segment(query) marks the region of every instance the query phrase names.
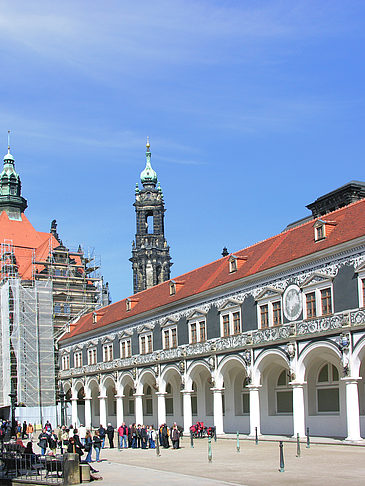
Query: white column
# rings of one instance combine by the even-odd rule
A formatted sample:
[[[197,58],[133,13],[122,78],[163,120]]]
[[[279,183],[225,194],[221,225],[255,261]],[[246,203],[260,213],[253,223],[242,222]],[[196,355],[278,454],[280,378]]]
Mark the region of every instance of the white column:
[[[361,440],[360,429],[359,401],[358,392],[358,382],[359,378],[346,377],[342,379],[345,383],[346,387],[346,406],[347,428],[347,434],[346,441],[357,441]]]
[[[248,385],[250,393],[250,436],[255,437],[255,429],[257,426],[257,432],[259,436],[261,434],[260,427],[260,405],[259,390],[261,387],[261,385]]]
[[[166,407],[165,398],[166,392],[156,392],[157,397],[157,401],[158,421],[158,426],[162,425],[162,424],[166,423]]]
[[[143,404],[142,399],[143,395],[141,394],[134,394],[135,400],[135,419],[137,426],[138,424],[143,425]]]
[[[305,417],[304,394],[304,383],[289,382],[289,383],[293,388],[293,425],[294,437],[297,437],[298,433],[300,438],[304,438],[306,436],[305,429]]]
[[[190,434],[190,428],[192,424],[192,413],[191,398],[192,390],[184,390],[182,391],[183,395],[183,412],[184,428],[184,432],[188,437]]]
[[[71,405],[72,419],[72,423],[74,427],[77,427],[78,423],[77,403],[77,397],[73,397],[72,399],[71,397]]]
[[[107,424],[106,404],[106,402],[107,396],[99,396],[100,410],[100,424],[103,425],[104,428],[106,428]]]
[[[84,397],[85,407],[85,426],[87,429],[91,429],[92,424],[91,417],[91,402],[92,398],[90,397]]]
[[[222,389],[212,388],[213,396],[213,405],[214,421],[214,425],[216,428],[216,434],[224,434],[223,419],[223,413],[222,394],[224,390],[225,389]]]
[[[124,416],[123,401],[124,395],[115,395],[116,401],[117,422],[117,428],[122,425],[122,424],[124,421]]]

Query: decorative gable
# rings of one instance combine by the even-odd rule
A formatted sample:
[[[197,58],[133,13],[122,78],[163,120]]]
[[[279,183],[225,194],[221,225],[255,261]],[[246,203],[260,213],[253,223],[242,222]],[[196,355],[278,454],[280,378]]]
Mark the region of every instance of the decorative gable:
[[[161,321],[160,326],[162,328],[172,326],[177,324],[178,320],[171,318],[166,318]]]
[[[229,298],[224,302],[222,306],[217,309],[221,312],[225,310],[230,309],[233,307],[236,307],[241,305],[241,302],[235,299],[231,298]]]
[[[274,298],[276,297],[280,298],[283,293],[283,291],[275,288],[274,287],[270,287],[268,286],[260,292],[260,294],[256,297],[256,301],[257,301]]]
[[[355,273],[364,273],[365,271],[365,261],[361,263],[355,268]]]
[[[147,332],[151,332],[154,329],[155,325],[156,324],[145,324],[138,326],[137,330],[138,334],[142,334]]]
[[[124,330],[118,333],[118,337],[119,339],[123,339],[130,338],[133,334],[133,330],[131,329],[126,329],[128,330]]]
[[[302,283],[301,288],[305,288],[311,286],[317,285],[326,282],[330,283],[333,279],[333,277],[323,274],[317,272],[315,273],[314,273],[309,277]]]
[[[202,319],[206,317],[207,312],[206,312],[202,310],[197,308],[198,309],[194,309],[187,317],[187,321],[188,320]]]

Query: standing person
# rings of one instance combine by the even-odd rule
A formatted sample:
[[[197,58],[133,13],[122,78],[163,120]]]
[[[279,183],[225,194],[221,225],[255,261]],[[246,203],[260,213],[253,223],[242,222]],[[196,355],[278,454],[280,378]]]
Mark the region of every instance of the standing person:
[[[93,441],[92,436],[90,430],[87,430],[85,436],[85,442],[84,446],[85,452],[87,452],[86,462],[92,462],[92,451]]]
[[[105,444],[105,439],[106,431],[103,426],[104,425],[100,425],[99,429],[98,430],[100,438],[102,442],[102,448],[104,448]]]
[[[106,433],[108,437],[109,442],[109,446],[110,448],[114,448],[114,442],[113,444],[114,436],[114,427],[110,424],[112,423],[108,423],[107,430],[106,428]]]
[[[140,428],[141,441],[141,445],[142,449],[147,449],[147,444],[148,436],[147,429],[145,425],[142,425],[141,430]]]
[[[156,433],[152,426],[150,426],[148,432],[149,448],[154,449],[156,448],[155,439],[156,437]]]
[[[62,426],[61,437],[62,443],[64,448],[65,447],[67,449],[69,442],[69,433],[65,426]]]
[[[83,445],[80,440],[79,434],[78,433],[78,429],[75,428],[73,431],[73,436],[76,447],[80,448],[78,449],[83,449]]]
[[[176,424],[175,423],[171,432],[171,438],[173,446],[173,449],[178,449],[179,447],[180,432],[179,431]]]
[[[27,423],[24,419],[22,429],[22,439],[26,438],[27,432]]]
[[[137,448],[141,448],[141,426],[139,423],[138,426],[136,428],[136,434]]]
[[[55,455],[56,455],[57,444],[58,442],[58,438],[54,431],[52,431],[49,437],[48,444],[49,442],[49,446],[54,456]]]
[[[52,429],[51,423],[47,420],[45,425],[44,427],[47,433],[51,433]]]
[[[136,425],[134,422],[131,426],[131,435],[132,439],[131,448],[137,448],[137,432]]]
[[[168,448],[170,447],[169,442],[169,432],[166,424],[163,424],[161,432],[162,441],[162,445],[164,448]]]
[[[80,445],[79,439],[77,444],[73,435],[69,440],[69,444],[67,448],[67,452],[71,453],[75,453],[79,454],[80,457],[80,459],[83,454],[83,452],[81,448],[79,446]]]
[[[38,438],[38,445],[41,449],[41,455],[45,455],[48,444],[49,436],[47,433],[45,428],[44,427],[41,433]]]
[[[99,431],[97,430],[93,438],[93,444],[96,454],[96,461],[99,462],[100,462],[100,451],[102,446],[102,442]]]
[[[124,444],[124,448],[128,448],[128,428],[125,423],[126,422],[123,422],[122,427],[122,439],[121,448],[123,448],[123,442]]]
[[[31,442],[33,440],[34,426],[30,423],[28,423],[26,432],[28,436],[28,438]]]
[[[82,423],[79,428],[79,434],[80,440],[82,445],[85,445],[85,441],[86,433],[87,429],[86,428]]]

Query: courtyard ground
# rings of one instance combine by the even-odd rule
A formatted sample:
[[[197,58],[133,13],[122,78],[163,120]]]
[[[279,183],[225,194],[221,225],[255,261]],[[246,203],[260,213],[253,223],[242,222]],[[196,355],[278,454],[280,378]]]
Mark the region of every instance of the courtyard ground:
[[[240,452],[237,452],[235,439],[222,439],[218,438],[217,442],[212,441],[212,462],[208,463],[208,439],[199,439],[194,441],[194,449],[190,445],[190,439],[184,438],[180,450],[161,449],[161,457],[157,456],[155,450],[125,449],[103,449],[101,455],[103,462],[93,464],[99,471],[104,480],[97,482],[102,486],[112,486],[126,482],[129,486],[136,485],[164,484],[194,486],[237,484],[250,486],[267,485],[318,485],[322,486],[353,485],[365,484],[365,448],[358,445],[343,445],[336,441],[327,440],[328,443],[313,443],[307,449],[305,442],[301,443],[301,456],[296,458],[296,442],[284,442],[285,472],[279,473],[279,441],[260,441],[257,446],[253,440],[240,440]]]

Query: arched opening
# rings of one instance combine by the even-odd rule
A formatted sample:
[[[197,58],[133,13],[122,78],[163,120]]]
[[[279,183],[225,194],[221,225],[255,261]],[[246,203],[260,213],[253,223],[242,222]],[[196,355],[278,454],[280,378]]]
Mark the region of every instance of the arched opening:
[[[193,420],[206,422],[207,425],[213,425],[213,394],[211,389],[213,384],[210,372],[205,365],[200,364],[193,366],[188,381],[191,383],[190,388],[195,382],[196,392],[193,388],[193,396],[191,397],[192,403],[192,410]],[[196,408],[194,402],[195,394],[196,393]]]

